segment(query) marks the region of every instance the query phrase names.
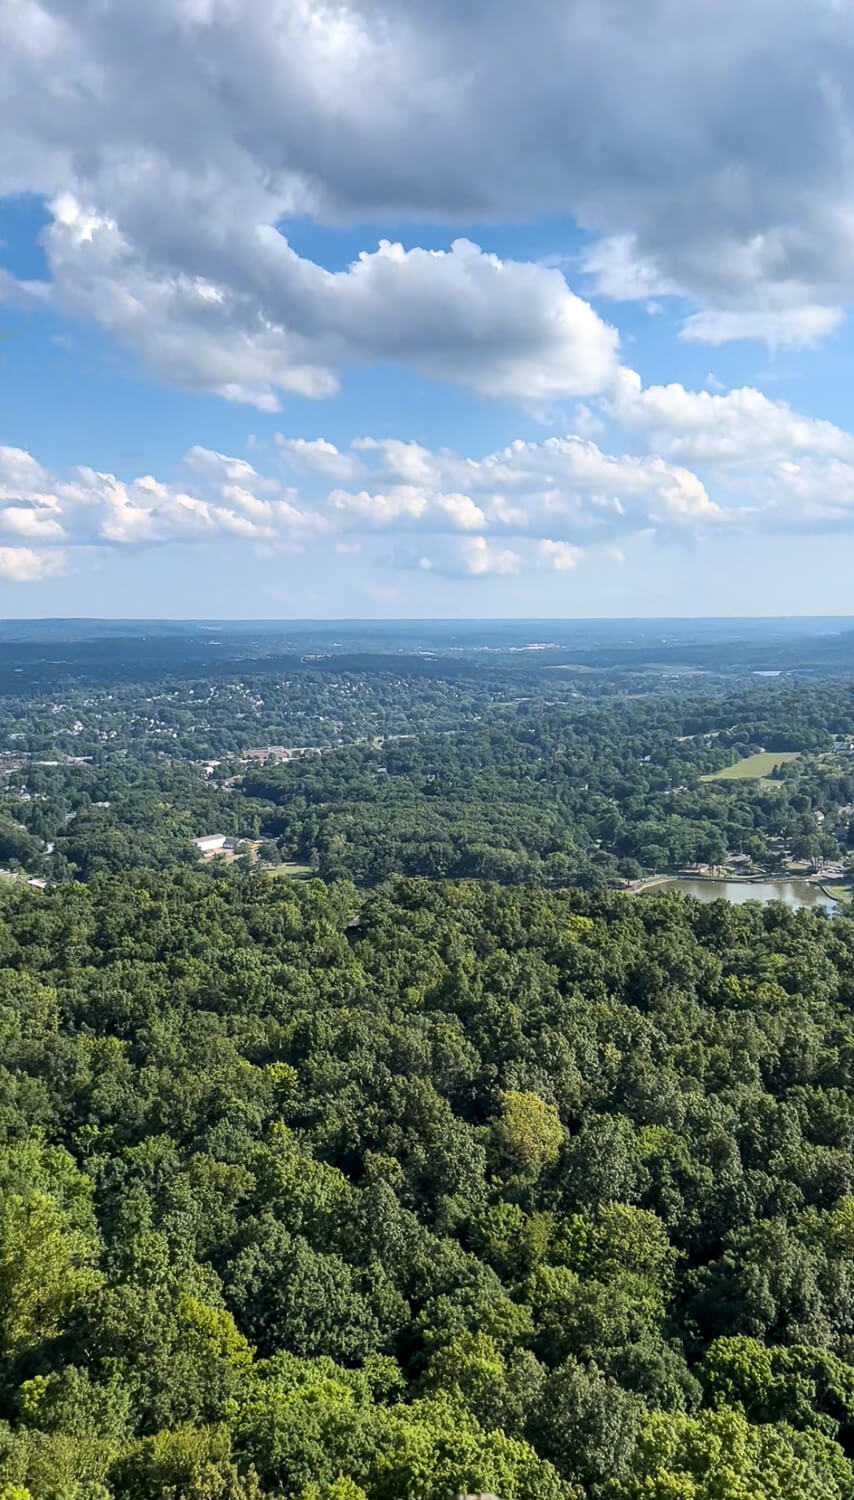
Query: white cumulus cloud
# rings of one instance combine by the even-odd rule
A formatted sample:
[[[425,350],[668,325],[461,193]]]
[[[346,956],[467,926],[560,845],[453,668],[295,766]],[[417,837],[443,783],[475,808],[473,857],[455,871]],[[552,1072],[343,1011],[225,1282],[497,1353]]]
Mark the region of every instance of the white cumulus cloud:
[[[804,417],[782,401],[773,401],[757,389],[746,387],[722,393],[705,390],[692,391],[677,383],[644,387],[637,373],[624,369],[609,407],[613,415],[628,432],[641,436],[651,450],[689,464],[766,463],[802,452],[854,458],[854,436],[826,420]]]
[[[583,556],[583,551],[570,543],[544,539],[538,543],[538,554],[544,565],[556,571],[568,571],[576,567]]]
[[[0,576],[12,581],[29,583],[43,579],[56,570],[59,560],[53,555],[40,553],[30,548],[0,546]]]
[[[804,416],[750,388],[726,392],[690,391],[679,385],[645,387],[626,370],[603,408],[647,451],[611,453],[577,433],[535,441],[521,439],[476,457],[396,438],[363,435],[342,449],[325,439],[280,436],[269,448],[253,447],[254,462],[198,445],[190,448],[176,473],[164,478],[149,474],[126,478],[82,464],[57,475],[21,448],[0,448],[0,549],[3,576],[31,582],[94,549],[147,548],[215,541],[281,555],[308,550],[466,579],[499,577],[534,569],[568,573],[590,554],[617,562],[630,557],[633,538],[701,546],[724,528],[734,535],[787,531],[854,530],[854,436],[833,424]]]
[[[146,245],[157,225],[143,218],[133,237],[115,219],[65,192],[52,203],[53,220],[43,237],[53,281],[27,291],[67,312],[95,321],[138,354],[155,374],[179,384],[273,412],[283,391],[318,400],[336,393],[342,368],[383,363],[407,364],[423,375],[470,387],[483,395],[515,403],[597,393],[609,386],[618,368],[618,334],[580,297],[571,291],[560,271],[532,263],[504,261],[462,238],[445,250],[408,249],[387,241],[334,274],[297,254],[274,226],[230,226],[224,245],[215,225],[204,219],[195,226],[193,244]]]

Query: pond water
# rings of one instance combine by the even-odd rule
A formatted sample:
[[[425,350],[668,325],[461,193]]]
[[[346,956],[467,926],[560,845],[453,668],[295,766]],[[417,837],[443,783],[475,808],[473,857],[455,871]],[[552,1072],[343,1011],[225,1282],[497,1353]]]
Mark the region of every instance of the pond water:
[[[799,878],[745,882],[726,880],[700,880],[689,877],[675,878],[657,889],[677,889],[704,902],[724,898],[738,905],[748,901],[781,901],[785,904],[794,907],[823,908],[831,913],[838,911],[838,903],[826,894],[817,886]]]

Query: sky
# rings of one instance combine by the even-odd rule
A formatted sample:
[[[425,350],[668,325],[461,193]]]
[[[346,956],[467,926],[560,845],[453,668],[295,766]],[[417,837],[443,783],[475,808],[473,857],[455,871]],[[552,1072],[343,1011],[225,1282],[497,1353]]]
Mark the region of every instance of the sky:
[[[316,618],[802,615],[854,613],[854,3],[842,0],[408,0],[0,0],[0,616]]]

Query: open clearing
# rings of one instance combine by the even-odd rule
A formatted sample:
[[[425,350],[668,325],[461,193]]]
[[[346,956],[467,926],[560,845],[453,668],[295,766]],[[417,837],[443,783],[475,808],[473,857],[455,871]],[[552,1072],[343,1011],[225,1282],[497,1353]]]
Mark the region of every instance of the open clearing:
[[[762,752],[743,758],[732,765],[702,778],[703,781],[709,781],[739,779],[760,779],[768,776],[780,765],[798,759],[799,752]]]

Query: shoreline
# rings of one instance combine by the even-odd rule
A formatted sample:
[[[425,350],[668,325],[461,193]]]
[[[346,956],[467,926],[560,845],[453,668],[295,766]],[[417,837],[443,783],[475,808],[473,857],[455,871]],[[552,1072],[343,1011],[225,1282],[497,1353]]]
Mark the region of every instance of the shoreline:
[[[672,874],[655,874],[623,888],[628,894],[643,894],[689,882],[716,885],[766,885],[799,881],[816,889],[828,900],[843,906],[851,904],[854,898],[851,884],[846,882],[832,883],[813,877],[794,873],[740,875],[727,873],[722,875],[676,873]]]

